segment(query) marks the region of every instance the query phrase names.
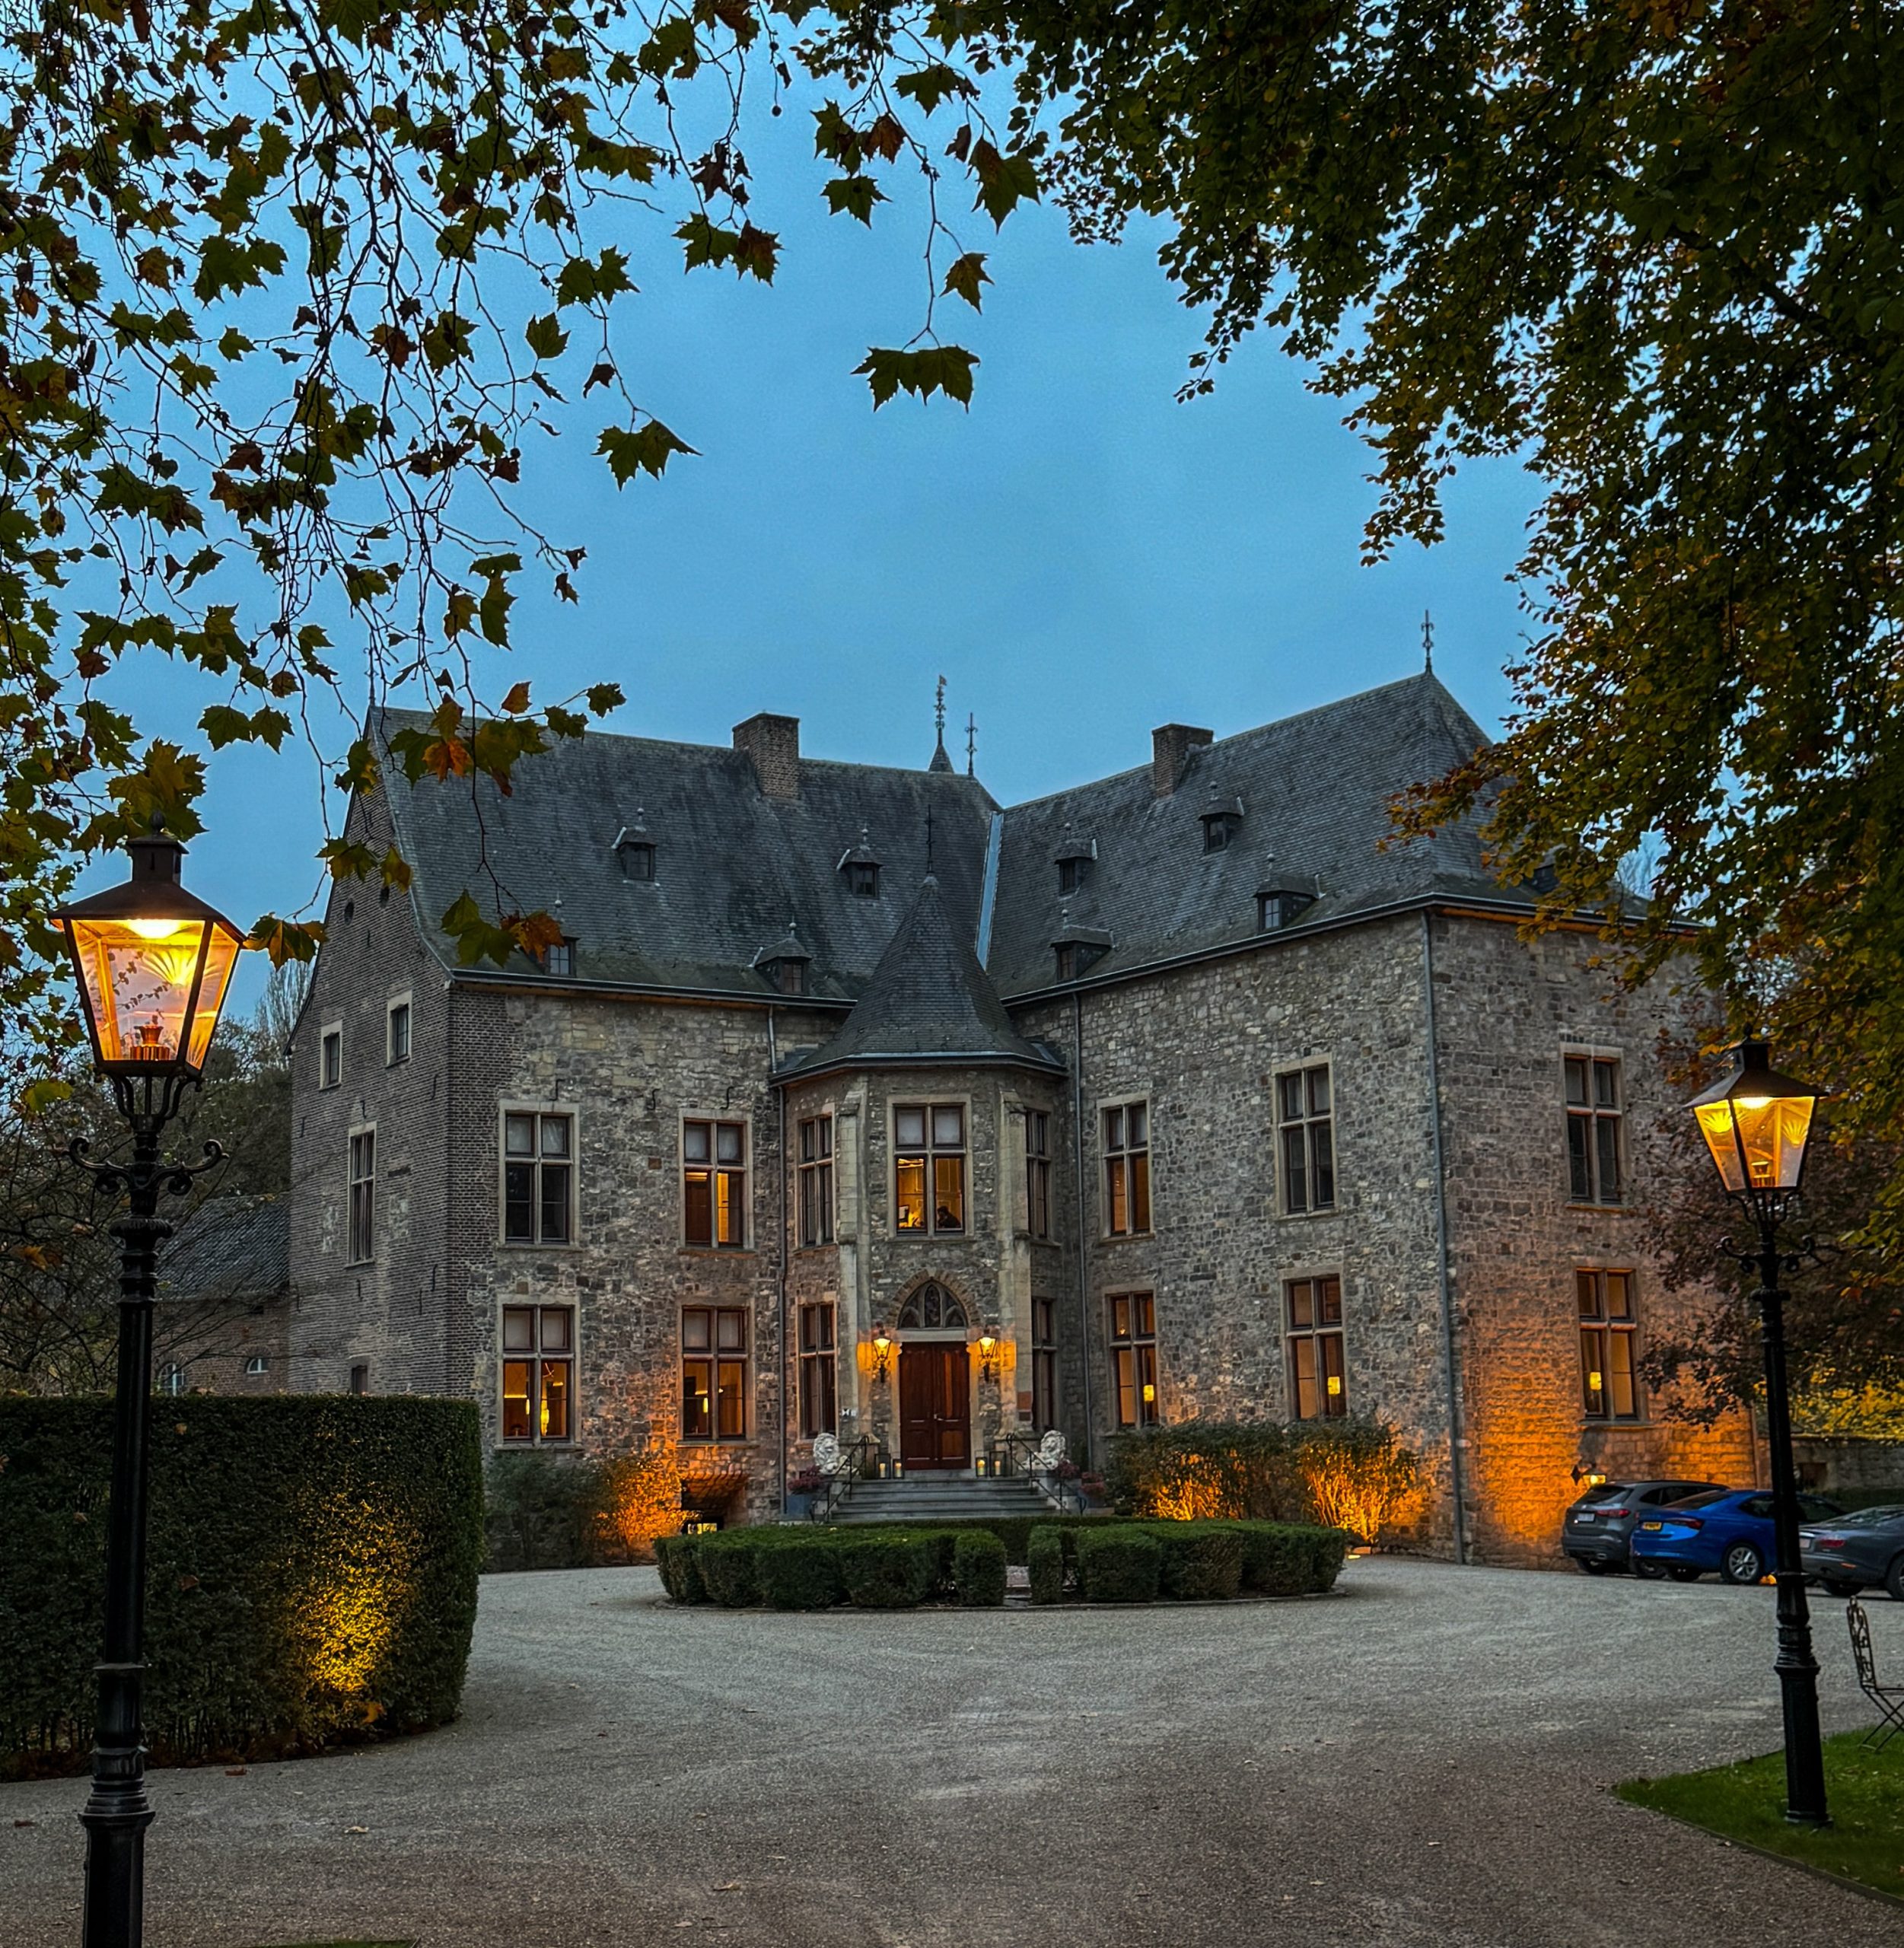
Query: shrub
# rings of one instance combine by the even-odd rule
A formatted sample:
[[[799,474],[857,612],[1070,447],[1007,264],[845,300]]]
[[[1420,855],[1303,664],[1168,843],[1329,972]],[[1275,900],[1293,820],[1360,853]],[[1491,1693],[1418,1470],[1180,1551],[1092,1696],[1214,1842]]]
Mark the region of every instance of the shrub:
[[[534,1451],[495,1453],[488,1463],[485,1485],[486,1569],[505,1572],[591,1566],[600,1559],[600,1526],[607,1496],[605,1470],[584,1458]]]
[[[705,1603],[709,1599],[699,1566],[698,1549],[700,1537],[677,1535],[657,1537],[654,1545],[664,1587],[671,1599],[685,1604]]]
[[[698,1538],[693,1556],[708,1599],[724,1608],[748,1607],[763,1600],[759,1572],[761,1532],[740,1528]]]
[[[161,1765],[314,1750],[343,1739],[438,1724],[457,1714],[467,1657],[483,1553],[482,1456],[476,1412],[471,1402],[411,1397],[194,1398],[153,1402],[145,1714],[148,1746]],[[102,1399],[0,1400],[0,1774],[76,1768],[90,1743],[100,1636],[111,1407]]]
[[[1146,1526],[1161,1545],[1160,1587],[1163,1596],[1179,1600],[1232,1599],[1239,1593],[1243,1557],[1243,1537],[1237,1526],[1221,1523],[1157,1522]]]
[[[1371,1543],[1385,1530],[1405,1523],[1418,1514],[1423,1494],[1420,1470],[1414,1453],[1400,1445],[1393,1427],[1369,1421],[1345,1421],[1317,1428],[1300,1451],[1299,1463],[1309,1494],[1311,1517],[1326,1527],[1344,1529],[1363,1542]]]
[[[822,1531],[763,1532],[773,1540],[762,1542],[756,1553],[757,1580],[762,1598],[772,1608],[791,1610],[826,1609],[840,1602],[842,1593],[838,1552],[831,1533]]]
[[[1310,1526],[1250,1522],[1239,1526],[1243,1553],[1243,1588],[1256,1593],[1285,1596],[1325,1591],[1333,1586],[1346,1551],[1348,1538],[1342,1531]]]
[[[1094,1603],[1144,1603],[1154,1600],[1158,1592],[1162,1549],[1155,1536],[1133,1524],[1113,1524],[1088,1530],[1077,1539],[1077,1557],[1080,1592],[1085,1601]]]
[[[959,1603],[964,1607],[1001,1606],[1005,1602],[1007,1582],[1007,1552],[1004,1543],[995,1536],[980,1532],[959,1533],[953,1539],[951,1581]]]
[[[925,1601],[937,1585],[938,1551],[936,1539],[930,1534],[903,1531],[863,1536],[843,1534],[837,1548],[840,1577],[847,1599],[856,1606],[881,1609],[914,1607]]]
[[[1065,1555],[1067,1539],[1065,1532],[1055,1525],[1046,1524],[1034,1527],[1030,1532],[1027,1550],[1030,1601],[1035,1605],[1055,1604],[1063,1600],[1066,1578]]]

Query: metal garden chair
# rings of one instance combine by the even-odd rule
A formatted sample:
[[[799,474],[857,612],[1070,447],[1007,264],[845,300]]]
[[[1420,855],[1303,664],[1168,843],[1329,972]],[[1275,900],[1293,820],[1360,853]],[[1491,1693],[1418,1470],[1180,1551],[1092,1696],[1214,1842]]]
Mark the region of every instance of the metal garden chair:
[[[1882,1685],[1877,1679],[1868,1623],[1861,1602],[1852,1596],[1846,1603],[1848,1622],[1861,1689],[1880,1711],[1880,1719],[1861,1741],[1860,1749],[1882,1750],[1892,1738],[1904,1730],[1904,1687]]]

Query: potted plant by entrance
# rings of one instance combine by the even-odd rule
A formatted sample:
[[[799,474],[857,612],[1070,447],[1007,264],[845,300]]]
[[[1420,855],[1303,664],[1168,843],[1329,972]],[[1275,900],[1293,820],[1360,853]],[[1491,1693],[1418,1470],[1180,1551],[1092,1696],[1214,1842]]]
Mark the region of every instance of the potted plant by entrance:
[[[791,1520],[807,1520],[812,1517],[814,1504],[823,1486],[823,1479],[818,1469],[809,1466],[793,1471],[788,1476],[785,1512]]]

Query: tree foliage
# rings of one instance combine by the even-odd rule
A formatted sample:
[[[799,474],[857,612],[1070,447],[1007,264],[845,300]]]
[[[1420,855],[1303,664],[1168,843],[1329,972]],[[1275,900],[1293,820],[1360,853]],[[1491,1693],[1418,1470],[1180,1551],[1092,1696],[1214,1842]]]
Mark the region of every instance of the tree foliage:
[[[237,744],[310,747],[344,792],[374,789],[387,756],[372,737],[326,749],[330,717],[358,724],[393,693],[422,694],[431,715],[387,754],[410,778],[463,790],[584,729],[621,700],[613,683],[533,704],[529,681],[484,692],[526,576],[572,601],[582,555],[525,517],[517,492],[538,441],[578,424],[618,486],[660,476],[693,446],[643,407],[616,353],[610,322],[644,276],[684,269],[771,282],[781,245],[756,213],[743,140],[751,116],[803,91],[830,208],[870,221],[888,169],[912,168],[927,186],[925,317],[910,344],[870,348],[864,366],[876,405],[899,390],[970,397],[973,355],[935,336],[932,307],[944,294],[978,304],[984,264],[940,209],[948,170],[992,225],[1037,190],[1035,142],[1011,142],[987,120],[975,77],[992,59],[952,8],[834,18],[796,0],[620,0],[549,7],[508,0],[34,0],[0,19],[0,1007],[45,1045],[66,1037],[46,918],[88,856],[158,814],[189,838],[209,754]],[[168,658],[205,697],[196,747],[142,737],[124,706],[123,667],[134,657]],[[468,958],[499,957],[546,937],[548,922],[485,887],[443,916]],[[404,883],[405,861],[333,837],[320,855],[331,876]],[[278,961],[313,953],[317,927],[266,914],[253,935]]]

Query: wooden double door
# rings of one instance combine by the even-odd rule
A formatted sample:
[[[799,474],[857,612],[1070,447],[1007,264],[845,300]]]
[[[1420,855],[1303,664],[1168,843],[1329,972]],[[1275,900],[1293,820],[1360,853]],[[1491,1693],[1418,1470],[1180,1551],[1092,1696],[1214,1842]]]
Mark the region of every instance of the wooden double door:
[[[901,1345],[899,1364],[899,1384],[901,1458],[906,1470],[963,1469],[970,1466],[970,1389],[968,1351],[964,1343],[915,1342]]]

